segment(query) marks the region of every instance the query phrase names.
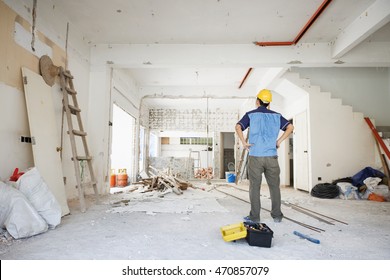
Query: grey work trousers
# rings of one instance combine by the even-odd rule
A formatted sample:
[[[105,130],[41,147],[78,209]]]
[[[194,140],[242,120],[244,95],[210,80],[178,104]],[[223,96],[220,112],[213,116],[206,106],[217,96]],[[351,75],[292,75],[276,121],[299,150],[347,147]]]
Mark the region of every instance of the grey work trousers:
[[[280,176],[280,169],[277,156],[266,157],[262,157],[248,156],[248,177],[250,182],[249,191],[249,196],[251,204],[251,208],[249,216],[250,219],[255,222],[260,222],[260,208],[261,210],[260,192],[262,180],[262,174],[264,174],[269,187],[271,202],[271,217],[276,218],[283,217],[281,210]]]

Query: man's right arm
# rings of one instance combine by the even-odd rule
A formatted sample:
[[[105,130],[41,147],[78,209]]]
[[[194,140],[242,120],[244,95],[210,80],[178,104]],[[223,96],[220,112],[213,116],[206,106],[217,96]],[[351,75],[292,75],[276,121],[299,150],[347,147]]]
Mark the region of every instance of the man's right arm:
[[[241,125],[238,122],[235,127],[235,130],[242,144],[245,149],[249,150],[249,147],[253,145],[252,144],[248,144],[244,138],[244,137]]]

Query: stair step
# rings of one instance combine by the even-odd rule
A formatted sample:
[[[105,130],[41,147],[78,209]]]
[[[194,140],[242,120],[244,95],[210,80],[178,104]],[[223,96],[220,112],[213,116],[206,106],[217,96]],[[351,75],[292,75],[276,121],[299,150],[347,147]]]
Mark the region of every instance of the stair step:
[[[320,95],[324,98],[332,99],[331,98],[331,93],[329,92],[320,92]]]
[[[302,87],[306,88],[310,86],[310,79],[306,78],[301,78],[299,74],[298,73],[290,72],[285,74],[284,77],[285,78],[296,85]]]
[[[321,92],[321,90],[319,86],[311,85],[309,89],[310,93],[312,93],[317,94]]]
[[[341,106],[342,104],[342,100],[337,98],[331,98],[331,102],[332,106]]]
[[[364,118],[364,114],[360,112],[353,112],[353,118],[356,119],[363,119]]]
[[[351,113],[352,114],[353,113],[353,109],[352,106],[348,105],[342,105],[343,110],[344,110]]]

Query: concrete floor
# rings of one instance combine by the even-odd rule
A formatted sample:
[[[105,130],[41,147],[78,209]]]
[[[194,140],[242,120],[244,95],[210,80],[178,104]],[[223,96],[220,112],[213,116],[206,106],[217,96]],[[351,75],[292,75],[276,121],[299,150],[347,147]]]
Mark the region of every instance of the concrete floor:
[[[334,226],[323,222],[283,205],[284,216],[323,229],[321,233],[308,229],[286,219],[281,223],[275,224],[267,211],[262,211],[261,218],[274,232],[271,248],[249,246],[245,239],[234,242],[224,242],[219,227],[239,222],[248,214],[249,204],[243,201],[248,200],[247,183],[243,183],[238,186],[241,190],[220,181],[213,181],[211,186],[201,182],[195,183],[197,189],[188,188],[181,196],[170,193],[161,198],[152,194],[142,194],[135,192],[124,192],[105,196],[99,205],[94,204],[93,197],[88,197],[89,205],[87,213],[80,213],[77,199],[69,202],[71,214],[62,218],[61,224],[55,229],[39,235],[20,240],[13,240],[3,234],[0,244],[0,260],[7,260],[368,260],[390,260],[390,202],[380,202],[334,199],[321,199],[310,196],[310,194],[290,188],[282,188],[282,197],[283,201],[303,206],[347,223],[333,222]],[[262,187],[262,206],[269,209],[270,205],[267,186]],[[293,234],[294,230],[320,240],[320,244],[312,243]],[[217,191],[217,189],[230,193],[242,199],[240,200]]]

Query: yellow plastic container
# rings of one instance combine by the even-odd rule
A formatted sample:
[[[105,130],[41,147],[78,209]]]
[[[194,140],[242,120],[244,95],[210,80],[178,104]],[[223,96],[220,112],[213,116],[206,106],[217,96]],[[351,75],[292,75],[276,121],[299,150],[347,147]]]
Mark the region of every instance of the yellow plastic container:
[[[247,236],[247,230],[243,223],[241,222],[242,223],[233,224],[221,227],[220,229],[222,234],[223,239],[228,242],[244,238]]]

